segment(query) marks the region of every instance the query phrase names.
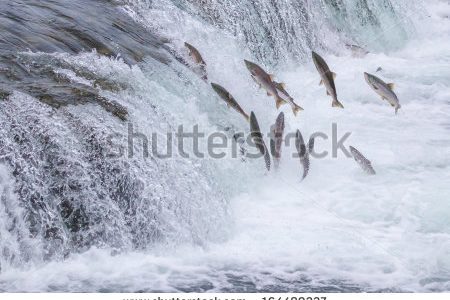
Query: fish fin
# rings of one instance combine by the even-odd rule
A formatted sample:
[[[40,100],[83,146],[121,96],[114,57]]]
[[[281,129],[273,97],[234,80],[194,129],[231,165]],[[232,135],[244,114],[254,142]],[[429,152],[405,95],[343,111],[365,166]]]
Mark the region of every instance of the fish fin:
[[[287,103],[285,100],[279,97],[276,99],[276,108],[279,109],[282,105]]]
[[[332,72],[331,73],[333,77],[333,79],[336,79],[337,75],[336,73]]]
[[[388,83],[387,85],[389,88],[390,89],[393,91],[395,87],[395,84],[393,83]]]
[[[232,106],[228,103],[226,103],[228,108],[230,108]]]
[[[319,84],[320,85],[318,86],[323,85],[323,80],[321,80]]]
[[[397,116],[398,112],[398,111],[401,107],[400,103],[396,108],[395,106],[395,113]]]
[[[391,104],[392,107],[395,107],[395,104]]]
[[[382,100],[386,100],[387,102],[387,98],[383,96],[382,97],[381,96]]]
[[[272,96],[272,94],[268,92],[267,91],[267,96]]]
[[[327,92],[326,92],[329,97],[331,95],[328,91],[327,89]]]
[[[273,81],[275,77],[273,74],[269,74],[270,80]]]
[[[336,101],[333,101],[332,106],[333,107],[344,108],[344,107],[338,100],[334,100]]]
[[[299,111],[303,111],[304,109],[301,107],[297,105],[296,105],[292,108],[294,115],[294,116],[298,116],[297,115]]]
[[[279,83],[282,88],[285,89],[286,88],[286,84],[282,82],[283,83]]]

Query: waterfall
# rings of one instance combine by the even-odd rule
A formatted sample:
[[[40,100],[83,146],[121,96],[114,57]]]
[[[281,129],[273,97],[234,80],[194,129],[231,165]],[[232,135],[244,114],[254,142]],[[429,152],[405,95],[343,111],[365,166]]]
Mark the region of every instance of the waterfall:
[[[435,202],[445,208],[446,185],[438,180],[448,177],[447,106],[443,104],[448,92],[447,48],[428,44],[423,29],[415,24],[438,22],[442,40],[448,37],[447,27],[433,13],[434,6],[415,0],[71,0],[59,1],[13,0],[0,3],[0,158],[0,290],[11,291],[282,291],[315,289],[322,291],[380,291],[388,281],[400,290],[448,290],[448,250],[433,246],[448,239],[447,209],[435,209]],[[228,89],[247,113],[254,111],[265,134],[278,114],[273,99],[257,89],[242,60],[254,60],[283,82],[305,111],[296,119],[287,106],[281,108],[286,114],[286,131],[329,132],[332,124],[338,124],[340,132],[352,131],[352,143],[372,158],[378,176],[368,179],[357,172],[346,158],[312,160],[309,180],[297,181],[299,162],[286,156],[279,172],[266,172],[261,161],[236,158],[185,157],[178,150],[177,132],[181,126],[189,131],[197,126],[206,136],[219,132],[231,139],[236,132],[249,132],[248,123],[220,100],[208,84],[214,81]],[[380,66],[379,76],[398,83],[403,108],[398,118],[393,118],[389,106],[369,90],[361,75],[366,72],[376,73]],[[312,49],[322,54],[338,75],[337,88],[346,110],[333,111],[310,58]],[[185,41],[198,48],[206,62],[208,83],[193,71]],[[345,44],[357,44],[371,53],[364,59],[353,59]],[[111,281],[91,277],[90,271],[98,265],[106,266],[100,272]],[[45,279],[40,283],[26,279],[31,271]],[[409,238],[413,241],[411,256],[403,257]],[[437,258],[424,270],[427,255]],[[113,276],[125,269],[124,281]],[[169,158],[160,157],[170,148],[174,151]],[[200,150],[207,153],[208,145],[200,144]],[[188,141],[185,148],[192,149],[193,141]]]
[[[276,64],[286,62],[297,62],[309,58],[311,49],[322,49],[336,53],[341,52],[345,43],[362,45],[372,50],[383,51],[395,49],[404,44],[414,31],[407,15],[413,11],[417,11],[417,5],[411,1],[369,0],[360,1],[348,0],[293,1],[289,0],[276,1],[260,0],[231,1],[217,0],[208,1],[186,0],[164,0],[145,5],[138,1],[131,5],[139,12],[154,10],[155,14],[168,14],[176,15],[175,11],[181,11],[230,33],[235,36],[245,44],[259,61],[269,64]],[[156,28],[165,25],[158,23],[152,25]],[[168,19],[174,21],[177,17]]]

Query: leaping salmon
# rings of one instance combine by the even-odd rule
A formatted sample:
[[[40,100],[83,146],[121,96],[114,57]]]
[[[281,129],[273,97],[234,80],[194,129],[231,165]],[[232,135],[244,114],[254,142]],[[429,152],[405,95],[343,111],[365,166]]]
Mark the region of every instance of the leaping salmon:
[[[253,142],[261,154],[264,155],[265,162],[267,170],[270,171],[271,162],[270,155],[262,136],[258,122],[255,115],[253,111],[252,110],[250,117],[250,125],[251,137]]]
[[[375,175],[376,173],[372,166],[371,162],[366,158],[355,148],[351,146],[350,145],[350,150],[355,160],[366,173],[370,175]]]
[[[273,96],[276,101],[276,107],[279,108],[283,104],[288,102],[281,98],[275,85],[273,81],[273,76],[269,74],[256,64],[246,60],[244,60],[247,68],[250,72],[252,77],[257,84],[262,88],[266,90],[268,96]]]
[[[339,102],[337,98],[337,94],[334,80],[336,76],[335,72],[331,72],[327,64],[323,58],[313,51],[312,56],[314,63],[321,77],[320,85],[324,84],[327,91],[327,95],[331,96],[333,98],[332,107],[344,108],[344,106]]]
[[[249,121],[249,117],[244,111],[235,99],[226,89],[219,85],[215,83],[211,83],[211,85],[215,92],[226,102],[227,106],[232,108],[242,115],[248,121]]]
[[[304,141],[303,137],[300,131],[298,130],[297,129],[296,136],[296,141],[295,143],[297,151],[298,152],[303,169],[303,173],[302,180],[304,180],[308,174],[309,173],[310,163],[309,157],[308,148]]]
[[[200,75],[203,80],[207,81],[208,79],[206,68],[206,64],[202,57],[200,53],[195,47],[190,44],[186,42],[185,41],[185,46],[189,51],[189,55],[195,63],[196,64],[197,64],[200,70]]]
[[[377,77],[368,73],[364,73],[365,79],[366,81],[369,85],[382,99],[387,101],[395,110],[395,114],[397,114],[399,109],[401,108],[398,97],[397,96],[393,90],[394,88],[394,84],[392,83],[386,84],[384,81]]]
[[[270,141],[271,153],[273,157],[274,165],[274,166],[276,170],[279,166],[281,157],[283,138],[285,126],[284,113],[280,112],[272,129],[272,136]]]

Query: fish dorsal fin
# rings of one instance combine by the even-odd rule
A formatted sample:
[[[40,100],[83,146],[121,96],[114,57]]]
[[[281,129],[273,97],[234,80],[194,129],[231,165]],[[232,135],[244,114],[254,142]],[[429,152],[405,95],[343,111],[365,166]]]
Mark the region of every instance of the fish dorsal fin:
[[[319,85],[323,85],[323,80],[321,80],[319,84]]]
[[[395,87],[395,84],[393,83],[388,83],[387,85],[389,88],[390,89],[393,91]]]
[[[273,74],[269,74],[270,80],[273,81],[275,77]]]
[[[285,89],[286,88],[286,84],[282,82],[280,83],[279,83],[282,88]]]
[[[331,73],[333,77],[333,79],[336,79],[337,75],[336,73],[332,72]]]

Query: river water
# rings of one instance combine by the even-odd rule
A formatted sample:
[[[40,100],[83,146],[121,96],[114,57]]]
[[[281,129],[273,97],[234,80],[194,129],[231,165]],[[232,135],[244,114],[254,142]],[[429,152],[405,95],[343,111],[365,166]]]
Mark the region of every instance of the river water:
[[[450,121],[450,3],[445,1],[379,1],[371,0],[272,1],[266,0],[220,1],[165,0],[153,1],[29,1],[15,0],[0,4],[0,96],[0,238],[0,291],[135,292],[209,291],[214,292],[303,292],[450,291]],[[257,88],[246,70],[243,59],[255,60],[287,85],[287,90],[305,110],[295,118],[288,106],[283,106],[287,133],[300,129],[305,138],[317,131],[329,135],[329,140],[317,140],[315,149],[332,151],[333,123],[339,134],[352,133],[345,144],[355,146],[370,159],[378,175],[368,177],[353,160],[340,153],[311,161],[310,175],[301,183],[301,165],[286,148],[278,171],[265,172],[263,160],[183,158],[179,153],[168,159],[144,157],[141,145],[134,144],[134,156],[130,157],[125,138],[131,128],[144,134],[174,132],[179,125],[209,133],[225,130],[248,131],[248,124],[235,112],[227,109],[211,88],[186,65],[185,40],[199,48],[206,62],[209,80],[225,86],[247,112],[254,111],[264,132],[268,131],[278,114],[273,99]],[[321,54],[336,74],[338,96],[345,110],[332,109],[310,55],[311,49]],[[363,79],[366,71],[394,84],[402,106],[398,114],[375,94]],[[370,53],[363,58],[353,57],[345,43],[362,44]],[[119,140],[126,152],[123,156],[111,155],[111,136],[125,137]]]

